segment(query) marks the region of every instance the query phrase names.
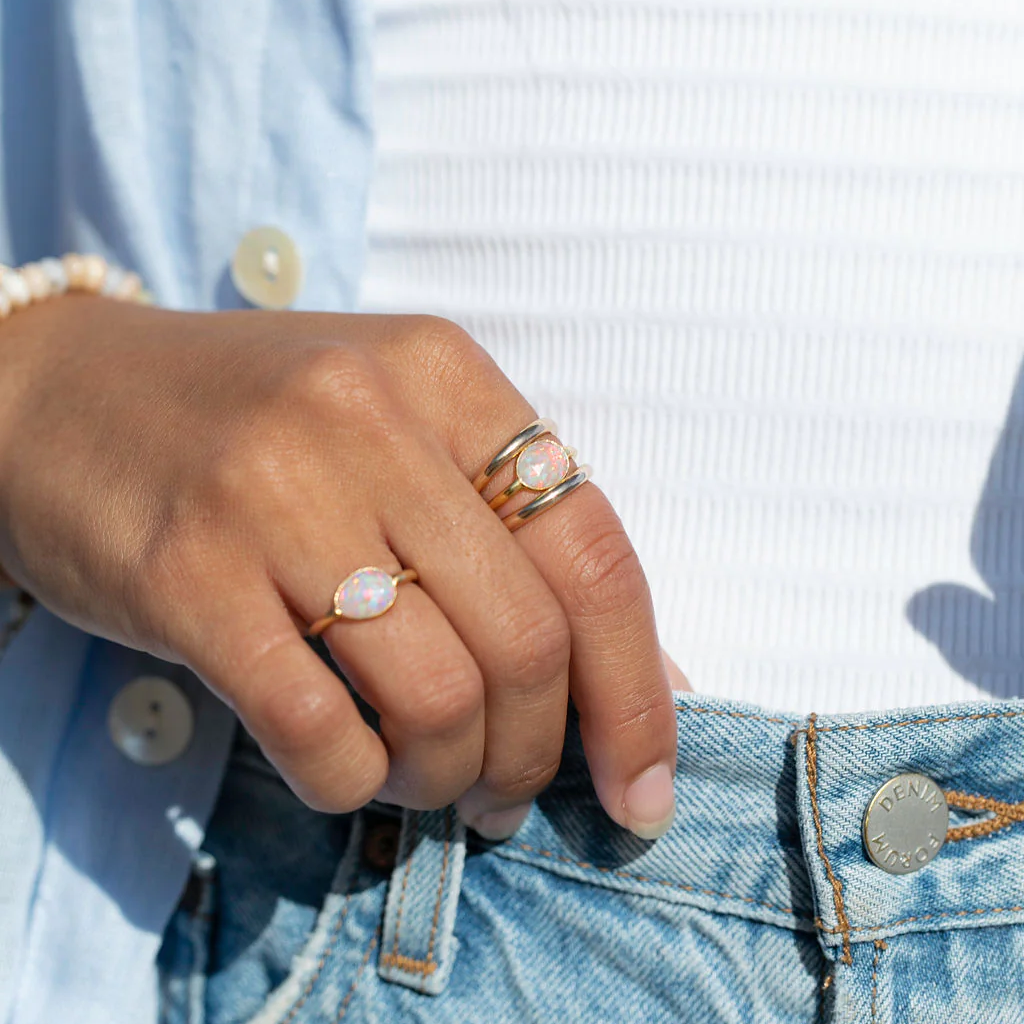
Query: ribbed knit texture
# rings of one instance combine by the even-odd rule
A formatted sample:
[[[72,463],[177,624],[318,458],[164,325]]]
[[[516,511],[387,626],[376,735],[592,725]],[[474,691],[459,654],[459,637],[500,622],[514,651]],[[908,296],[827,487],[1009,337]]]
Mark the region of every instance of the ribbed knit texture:
[[[791,5],[518,0],[434,3],[378,0],[376,105],[379,131],[363,308],[440,313],[467,327],[541,413],[555,418],[623,519],[651,583],[662,641],[698,689],[794,710],[855,710],[1024,693],[1024,387],[1017,382],[1024,353],[1024,5],[1018,2],[925,0]]]

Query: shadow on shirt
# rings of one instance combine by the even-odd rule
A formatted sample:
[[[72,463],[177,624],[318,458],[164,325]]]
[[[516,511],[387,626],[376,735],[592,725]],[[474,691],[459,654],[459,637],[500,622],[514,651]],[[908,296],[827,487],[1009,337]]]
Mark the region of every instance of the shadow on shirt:
[[[975,512],[970,539],[971,559],[989,592],[984,593],[953,582],[938,582],[916,593],[907,604],[906,614],[913,627],[939,650],[955,673],[997,698],[1021,697],[1024,668],[1024,495],[1024,367],[1015,384],[1006,420],[990,463],[985,485]]]

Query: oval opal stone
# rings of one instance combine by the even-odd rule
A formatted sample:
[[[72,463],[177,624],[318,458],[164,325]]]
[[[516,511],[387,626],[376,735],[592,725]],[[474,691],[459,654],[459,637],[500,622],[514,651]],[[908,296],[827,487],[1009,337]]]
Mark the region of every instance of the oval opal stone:
[[[561,445],[555,441],[548,439],[542,439],[533,442],[524,449],[517,459],[516,468],[517,477],[524,487],[533,490],[545,490],[558,484],[565,476],[569,468],[569,457]]]
[[[335,611],[346,618],[357,619],[368,619],[378,616],[390,608],[397,596],[397,588],[389,574],[375,567],[364,567],[349,575],[338,588],[335,595]]]

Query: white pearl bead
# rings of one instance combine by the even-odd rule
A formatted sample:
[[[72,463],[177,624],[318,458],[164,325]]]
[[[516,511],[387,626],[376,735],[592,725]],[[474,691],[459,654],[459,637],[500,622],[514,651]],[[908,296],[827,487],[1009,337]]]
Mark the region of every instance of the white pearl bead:
[[[139,300],[143,290],[142,281],[138,274],[134,272],[128,272],[124,274],[121,284],[114,293],[115,298],[123,300]]]
[[[123,282],[125,276],[125,272],[122,268],[112,265],[108,265],[105,279],[102,290],[103,295],[109,297],[116,296],[117,291]]]
[[[0,279],[0,287],[7,295],[14,309],[23,309],[31,303],[31,295],[24,278],[18,271],[6,271]]]
[[[82,256],[76,253],[69,253],[62,257],[62,262],[67,276],[69,289],[73,291],[82,289],[84,280],[84,261]]]
[[[102,291],[107,273],[107,264],[103,257],[95,255],[88,255],[83,258],[83,289],[89,293],[98,294]]]
[[[24,279],[33,301],[40,301],[49,297],[51,293],[49,279],[38,263],[30,263],[21,268],[20,272]]]
[[[64,265],[59,259],[48,258],[41,261],[39,266],[49,279],[51,294],[55,295],[62,294],[68,290],[68,277]]]

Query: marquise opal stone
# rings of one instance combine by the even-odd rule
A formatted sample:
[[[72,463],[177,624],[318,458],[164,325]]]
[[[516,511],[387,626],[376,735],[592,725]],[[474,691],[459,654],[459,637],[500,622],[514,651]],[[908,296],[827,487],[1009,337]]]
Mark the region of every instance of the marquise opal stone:
[[[357,619],[367,619],[375,617],[388,610],[396,600],[397,588],[389,573],[374,567],[365,567],[350,574],[337,589],[335,596],[335,611],[346,618]]]
[[[557,441],[541,439],[530,443],[517,458],[516,469],[517,476],[524,487],[533,490],[545,490],[558,484],[565,476],[569,468],[569,458],[564,448]]]

